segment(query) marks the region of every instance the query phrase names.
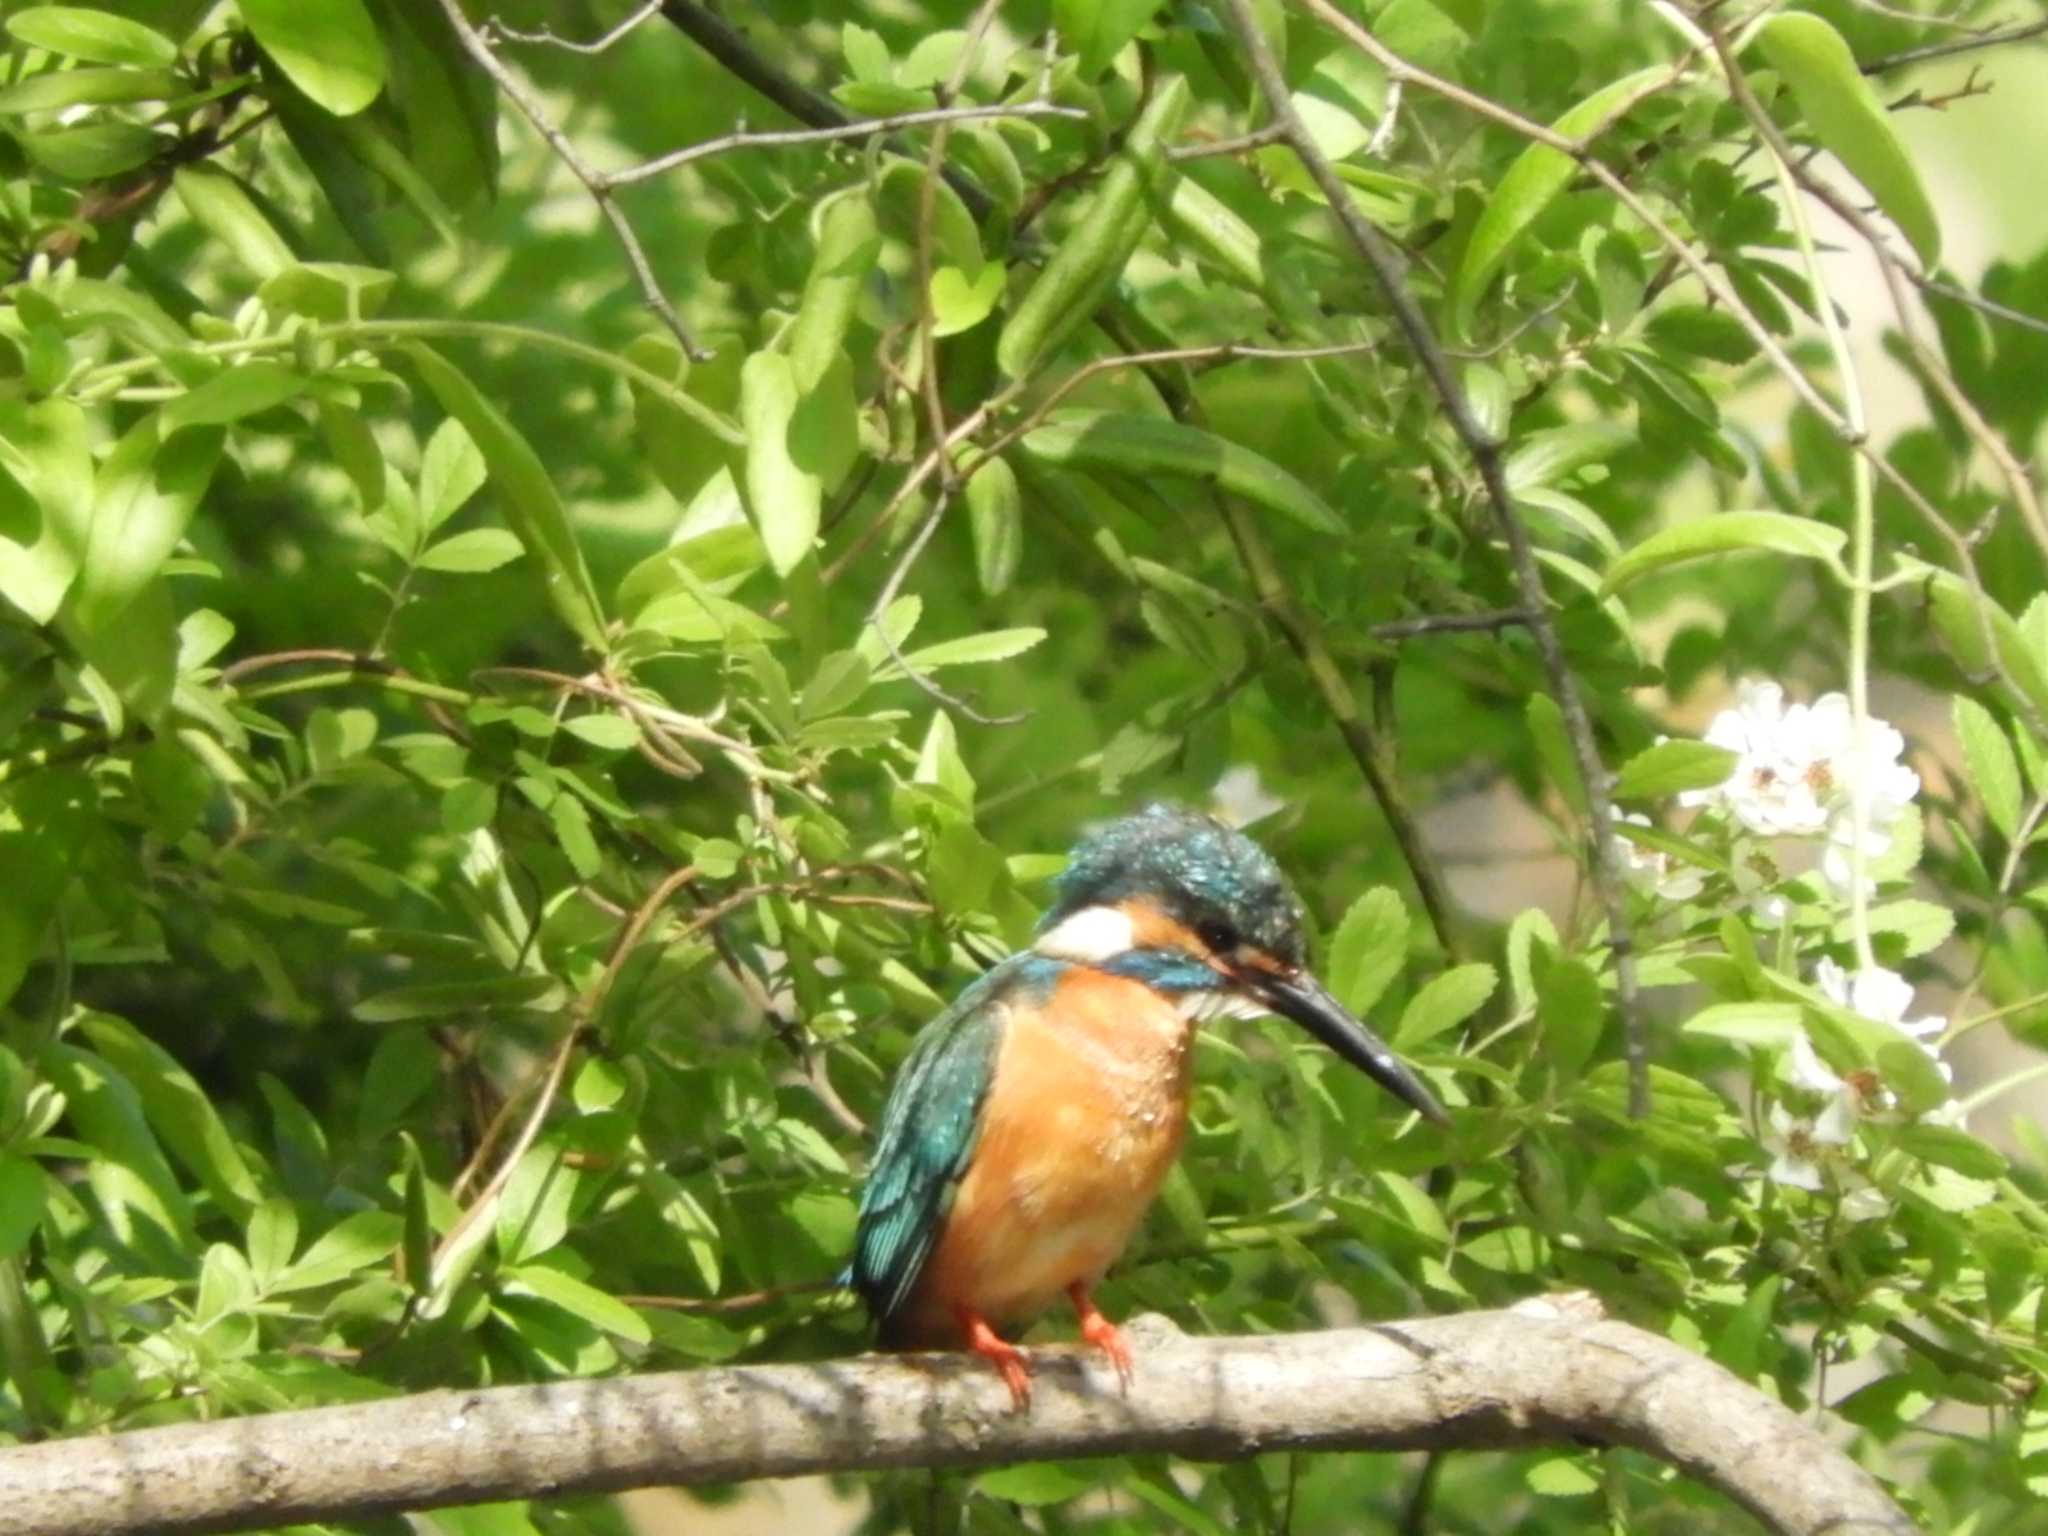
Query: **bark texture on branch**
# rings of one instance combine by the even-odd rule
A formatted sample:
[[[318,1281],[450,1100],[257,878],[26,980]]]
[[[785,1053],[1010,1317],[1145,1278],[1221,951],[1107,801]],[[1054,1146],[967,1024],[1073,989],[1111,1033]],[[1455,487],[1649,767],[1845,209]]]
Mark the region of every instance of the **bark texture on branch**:
[[[1524,1304],[1516,1309],[1319,1333],[1199,1339],[1154,1316],[1130,1325],[1138,1376],[1127,1397],[1106,1364],[1063,1348],[1035,1351],[1038,1391],[1028,1414],[1012,1414],[1005,1386],[982,1362],[965,1356],[864,1357],[822,1364],[751,1366],[413,1396],[369,1403],[38,1444],[0,1452],[0,1507],[9,1536],[106,1536],[222,1531],[523,1497],[907,1466],[987,1466],[1038,1459],[1162,1451],[1210,1461],[1274,1450],[1480,1449],[1548,1444],[1622,1444],[1651,1453],[1726,1494],[1786,1536],[1901,1536],[1916,1529],[1873,1480],[1807,1423],[1708,1361],[1658,1337],[1609,1320],[1575,1298]]]

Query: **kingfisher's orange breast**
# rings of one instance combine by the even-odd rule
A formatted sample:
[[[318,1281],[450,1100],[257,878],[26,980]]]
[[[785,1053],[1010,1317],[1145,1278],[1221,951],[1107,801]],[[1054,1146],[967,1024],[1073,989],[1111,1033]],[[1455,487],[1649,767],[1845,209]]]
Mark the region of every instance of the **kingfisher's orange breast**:
[[[959,1339],[958,1309],[966,1308],[998,1326],[1025,1324],[1061,1299],[1070,1284],[1093,1285],[1126,1247],[1177,1155],[1184,1135],[1188,1100],[1191,1026],[1180,1010],[1140,983],[1079,966],[1065,973],[1043,1004],[1014,1004],[1007,1018],[984,1108],[979,1141],[897,1330],[906,1344],[955,1344]]]

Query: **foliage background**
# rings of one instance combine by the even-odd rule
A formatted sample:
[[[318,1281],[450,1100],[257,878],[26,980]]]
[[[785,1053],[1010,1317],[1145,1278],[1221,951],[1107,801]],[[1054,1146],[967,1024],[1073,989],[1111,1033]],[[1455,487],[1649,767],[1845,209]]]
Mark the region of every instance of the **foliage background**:
[[[1648,69],[1594,151],[1733,292],[1713,295],[1610,190],[1574,167],[1512,197],[1526,139],[1377,66],[1305,6],[1254,5],[1323,147],[1411,261],[1408,278],[1485,430],[1498,435],[1602,757],[1706,882],[1693,898],[1629,889],[1653,1068],[1649,1117],[1631,1121],[1607,918],[1588,881],[1501,923],[1496,867],[1442,875],[1480,794],[1515,805],[1577,871],[1588,859],[1586,793],[1530,633],[1487,618],[1522,602],[1475,472],[1385,304],[1284,145],[1230,143],[1265,122],[1225,5],[1005,5],[970,52],[967,4],[732,6],[756,63],[864,118],[960,99],[1039,112],[868,142],[734,147],[615,194],[702,360],[649,313],[593,200],[428,4],[135,3],[15,11],[0,108],[0,236],[15,275],[0,313],[0,860],[0,1308],[8,1437],[79,1433],[455,1384],[861,1348],[859,1315],[815,1289],[846,1251],[864,1134],[916,1026],[1029,926],[1060,853],[1089,821],[1151,796],[1251,807],[1324,931],[1322,970],[1461,1106],[1451,1135],[1414,1127],[1270,1022],[1206,1033],[1190,1154],[1105,1301],[1214,1333],[1482,1306],[1573,1285],[1836,1422],[1931,1528],[2021,1530],[2040,1520],[2044,1144],[2026,1121],[1990,1144],[1947,1126],[1870,1122],[1815,1195],[1765,1176],[1789,1029],[1922,1112],[1942,1095],[1896,1040],[1801,989],[1822,957],[1854,964],[1857,920],[1792,853],[1765,878],[1793,915],[1768,921],[1725,819],[1669,817],[1672,796],[1727,772],[1711,752],[1643,753],[1753,676],[1805,697],[1854,683],[1857,657],[1964,761],[1880,862],[1873,954],[2032,1061],[2048,979],[2040,906],[2048,624],[2029,467],[2041,426],[2048,250],[1929,273],[1964,297],[1930,299],[1875,446],[1897,477],[1869,493],[1877,578],[1929,561],[1860,607],[1830,557],[1860,547],[1856,458],[1734,318],[1740,308],[1830,400],[1852,399],[1755,125],[1672,8],[1402,0],[1341,8],[1396,54],[1543,124]],[[1744,1529],[1742,1520],[1630,1452],[1406,1464],[1387,1458],[1021,1468],[958,1485],[878,1473],[856,1491],[876,1529],[944,1511],[976,1529],[1393,1529],[1422,1508],[1443,1529]],[[674,3],[597,55],[501,40],[495,51],[584,160],[610,169],[787,118],[685,35]],[[2025,17],[1817,5],[1866,63]],[[1098,214],[1127,129],[1182,77],[1181,160],[1146,159],[1122,247]],[[1890,129],[1833,129],[1749,46],[1744,73],[1796,148],[1885,156]],[[2013,61],[1988,46],[1876,76],[1898,122]],[[450,1530],[621,1529],[610,1502],[436,1514]],[[1914,230],[1911,158],[1821,178]],[[1087,268],[1065,331],[1035,350],[1029,296],[1047,262]],[[1028,432],[1071,406],[1193,423],[1258,459],[1116,423]],[[505,6],[503,23],[595,39],[626,6]],[[1207,358],[1096,371],[1049,399],[1088,359],[1194,347]],[[1852,326],[1866,361],[1896,319],[1864,283]],[[1844,1220],[1850,1172],[1882,1192],[1889,1220]],[[1316,359],[1223,357],[1229,346],[1350,349]],[[936,474],[934,421],[971,427]],[[973,200],[925,178],[929,152]]]

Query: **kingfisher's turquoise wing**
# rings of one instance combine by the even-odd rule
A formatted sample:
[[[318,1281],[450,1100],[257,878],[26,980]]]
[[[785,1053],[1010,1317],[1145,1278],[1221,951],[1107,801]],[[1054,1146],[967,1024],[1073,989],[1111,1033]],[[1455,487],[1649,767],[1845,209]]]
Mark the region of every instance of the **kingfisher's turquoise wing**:
[[[905,1303],[932,1250],[977,1141],[1010,996],[1032,968],[1046,963],[1028,954],[1003,962],[967,989],[952,1006],[925,1026],[905,1061],[883,1111],[880,1134],[860,1204],[853,1257],[846,1276],[883,1328]]]

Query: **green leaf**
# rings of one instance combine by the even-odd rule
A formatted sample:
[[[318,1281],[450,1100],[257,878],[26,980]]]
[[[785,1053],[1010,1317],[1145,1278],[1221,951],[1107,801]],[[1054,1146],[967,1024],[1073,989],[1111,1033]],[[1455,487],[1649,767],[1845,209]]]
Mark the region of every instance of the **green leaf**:
[[[258,359],[242,363],[216,375],[183,396],[166,404],[162,412],[162,429],[166,436],[186,427],[224,425],[295,399],[306,391],[309,381],[295,370],[273,362]]]
[[[1561,709],[1547,693],[1530,694],[1524,713],[1539,758],[1558,793],[1574,811],[1583,816],[1586,811],[1585,792]]]
[[[1803,1014],[1799,1005],[1791,1002],[1753,1000],[1711,1005],[1692,1016],[1680,1027],[1683,1033],[1712,1037],[1747,1046],[1787,1050],[1803,1032]]]
[[[296,262],[264,280],[257,293],[267,308],[285,313],[302,315],[325,322],[351,322],[377,316],[395,285],[395,274],[383,268],[332,262]]]
[[[1478,302],[1511,248],[1577,173],[1577,163],[1566,153],[1543,144],[1532,144],[1517,158],[1486,203],[1470,239],[1454,285],[1458,331],[1469,337]],[[1613,113],[1650,84],[1668,76],[1665,66],[1655,66],[1613,81],[1572,107],[1550,126],[1558,135],[1575,140],[1602,127]]]
[[[45,1177],[40,1167],[32,1160],[12,1155],[0,1155],[0,1262],[9,1262],[25,1248],[42,1219],[46,1196]]]
[[[505,1271],[499,1282],[507,1293],[533,1296],[583,1319],[598,1329],[642,1345],[652,1338],[646,1321],[633,1308],[593,1286],[548,1265],[532,1264]]]
[[[520,540],[508,530],[487,527],[467,530],[431,545],[420,555],[417,564],[422,569],[451,573],[481,573],[497,569],[517,558],[524,552]]]
[[[131,427],[100,468],[88,552],[70,601],[72,614],[87,632],[102,629],[116,619],[158,572],[177,544],[212,477],[223,441],[218,428],[166,433],[160,415],[149,415]]]
[[[1160,0],[1054,0],[1053,18],[1062,47],[1077,53],[1083,78],[1099,75],[1144,27],[1159,8]]]
[[[1935,1058],[1918,1042],[1900,1038],[1880,1042],[1875,1052],[1875,1060],[1887,1086],[1896,1094],[1903,1108],[1910,1114],[1924,1114],[1948,1102],[1953,1094],[1949,1084],[1942,1075]]]
[[[426,983],[389,989],[359,1001],[351,1011],[355,1018],[368,1023],[392,1023],[469,1012],[487,1012],[512,1008],[531,1008],[548,1011],[566,997],[559,984],[549,976],[493,976],[466,981]]]
[[[1872,934],[1897,934],[1903,941],[1903,952],[1907,959],[1925,954],[1939,947],[1955,931],[1955,915],[1949,908],[1918,898],[1905,898],[1871,908],[1867,916]],[[1845,918],[1836,924],[1833,936],[1840,942],[1853,936],[1852,920]]]
[[[238,1221],[244,1221],[263,1196],[239,1148],[204,1090],[176,1058],[125,1021],[106,1014],[87,1014],[81,1028],[101,1055],[135,1086],[152,1129],[176,1158],[201,1182],[215,1201]]]
[[[1953,699],[1952,717],[1967,771],[1969,786],[1975,791],[1993,825],[2010,842],[2016,834],[2022,814],[2022,792],[2017,758],[2004,730],[1987,708],[1960,694]]]
[[[1969,1178],[1988,1180],[2002,1178],[2007,1172],[2007,1160],[1991,1146],[1959,1129],[1931,1124],[1910,1124],[1899,1129],[1896,1140],[1901,1149],[1922,1160],[1952,1170]]]
[[[223,171],[207,166],[179,166],[172,179],[175,192],[192,220],[223,245],[246,272],[260,281],[275,279],[296,264],[296,257],[270,221],[258,208],[238,180]]]
[[[86,415],[74,402],[53,399],[37,402],[0,402],[0,596],[15,604],[36,624],[46,624],[57,614],[87,552],[94,499],[94,469]]]
[[[253,36],[299,90],[328,112],[343,118],[361,111],[377,98],[385,83],[386,67],[385,53],[370,15],[361,0],[238,0],[239,9]]]
[[[637,746],[641,739],[640,729],[633,719],[625,716],[606,713],[594,713],[574,717],[563,721],[563,729],[580,740],[605,751],[627,751]]]
[[[1619,799],[1665,798],[1687,790],[1716,788],[1727,781],[1738,760],[1737,753],[1699,741],[1676,739],[1659,743],[1632,757],[1618,772],[1612,794]]]
[[[1006,271],[1000,263],[988,262],[976,277],[970,278],[957,266],[940,266],[932,275],[930,291],[934,336],[942,338],[973,329],[989,316],[1004,292]]]
[[[1774,14],[1760,29],[1756,42],[1790,88],[1814,137],[1850,171],[1904,234],[1927,270],[1933,270],[1940,260],[1941,236],[1936,213],[1888,110],[1864,75],[1847,43],[1824,18],[1804,11]]]
[[[1712,1342],[1711,1355],[1718,1362],[1741,1379],[1751,1380],[1759,1373],[1764,1340],[1772,1333],[1776,1301],[1785,1280],[1784,1273],[1767,1274],[1749,1290]]]
[[[1498,983],[1495,967],[1480,962],[1456,966],[1429,980],[1409,1002],[1393,1034],[1392,1044],[1407,1051],[1461,1024],[1487,1001]]]
[[[1590,968],[1578,959],[1566,958],[1553,963],[1539,987],[1538,1025],[1542,1048],[1537,1061],[1561,1083],[1569,1083],[1581,1073],[1594,1054],[1605,1026],[1606,1008],[1598,978]]]
[[[1021,556],[1023,539],[1022,500],[1015,472],[1000,457],[983,464],[966,484],[965,495],[979,584],[984,593],[994,597],[1007,589],[1014,576]]]
[[[52,71],[30,76],[0,90],[0,115],[24,115],[35,112],[60,111],[75,106],[104,105],[166,100],[185,91],[184,83],[170,70],[125,68],[90,68]]]
[[[6,31],[20,43],[93,63],[145,67],[167,66],[177,61],[178,49],[169,38],[142,23],[101,10],[82,7],[49,5],[26,7],[6,18]]]
[[[398,1214],[382,1210],[366,1210],[347,1216],[313,1242],[304,1254],[280,1276],[271,1289],[282,1292],[311,1289],[354,1276],[358,1272],[380,1263],[397,1249],[403,1237],[403,1220]]]
[[[1114,1475],[1113,1468],[1100,1462],[1038,1462],[1005,1467],[977,1474],[973,1486],[990,1498],[1034,1508],[1063,1503],[1099,1488]]]
[[[436,529],[463,506],[484,484],[488,470],[482,454],[460,422],[451,418],[436,428],[422,455],[418,498],[421,515],[428,530]]]
[[[189,1249],[194,1242],[191,1207],[153,1133],[134,1085],[107,1061],[88,1051],[60,1042],[47,1046],[36,1059],[40,1070],[64,1096],[66,1114],[79,1137],[92,1145],[102,1162],[94,1164],[94,1173],[104,1166],[115,1181],[99,1190],[117,1236],[127,1238],[138,1229],[130,1213],[138,1213],[181,1247]]]
[[[801,462],[792,430],[800,403],[793,366],[783,354],[765,351],[752,354],[741,367],[740,419],[748,441],[742,486],[747,507],[775,573],[786,578],[816,545],[821,517],[823,482],[818,464]]]
[[[1353,1013],[1363,1017],[1374,1007],[1391,983],[1400,975],[1407,957],[1410,920],[1407,908],[1397,893],[1383,886],[1366,891],[1345,913],[1328,945],[1328,983],[1334,995]]]
[[[1034,647],[1046,639],[1046,630],[1035,627],[1019,627],[986,632],[940,642],[906,654],[905,660],[913,671],[928,672],[949,666],[990,663],[1009,659]]]
[[[1140,476],[1167,474],[1213,483],[1230,493],[1288,517],[1315,532],[1340,535],[1348,531],[1344,520],[1312,488],[1261,454],[1218,435],[1164,417],[1094,410],[1061,410],[1022,439],[1022,448],[1035,458],[1053,466]]]
[[[297,1212],[291,1201],[283,1198],[272,1198],[257,1206],[251,1213],[247,1224],[246,1245],[250,1267],[259,1286],[266,1288],[288,1270],[297,1244],[299,1230]]]
[[[170,139],[138,124],[114,121],[104,121],[17,135],[21,147],[39,165],[61,179],[78,183],[109,179],[139,168],[170,147]]]
[[[1581,1456],[1559,1455],[1546,1458],[1531,1465],[1523,1475],[1531,1491],[1543,1497],[1580,1497],[1598,1492],[1602,1485],[1600,1480],[1586,1465],[1588,1458]]]
[[[600,651],[606,647],[603,609],[565,509],[541,459],[503,413],[480,393],[471,380],[425,344],[409,342],[405,348],[443,408],[467,429],[498,487],[507,522],[544,572],[546,589],[559,614],[586,644]]]
[[[1635,442],[1635,434],[1620,424],[1590,421],[1532,432],[1518,440],[1502,467],[1510,493],[1516,495],[1533,488],[1559,485],[1579,468],[1613,458]]]
[[[1690,519],[1651,535],[1611,564],[1601,587],[1608,594],[1646,573],[1706,555],[1745,550],[1768,550],[1824,562],[1837,574],[1842,574],[1840,555],[1848,536],[1841,530],[1810,519],[1766,511],[1731,511]]]

